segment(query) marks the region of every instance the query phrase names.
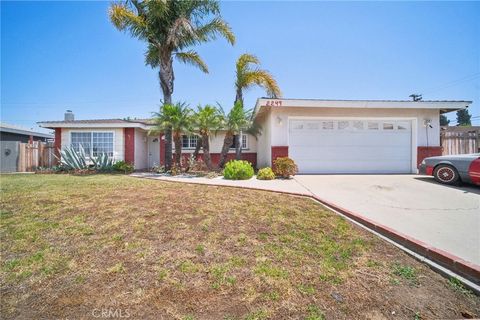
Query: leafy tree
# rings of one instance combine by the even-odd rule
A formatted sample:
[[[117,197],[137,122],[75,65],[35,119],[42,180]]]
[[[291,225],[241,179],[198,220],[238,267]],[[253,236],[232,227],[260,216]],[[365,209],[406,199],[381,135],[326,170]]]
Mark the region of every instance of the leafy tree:
[[[252,116],[253,110],[245,110],[242,105],[242,104],[239,100],[230,111],[229,111],[227,115],[221,106],[219,109],[222,115],[222,129],[226,130],[223,144],[220,156],[219,167],[223,168],[225,164],[227,156],[231,146],[232,146],[235,135],[240,136],[243,130],[253,135],[257,135],[259,132],[259,127],[254,124],[252,120]]]
[[[457,122],[457,126],[471,126],[471,116],[469,113],[468,109],[461,109],[456,112]]]
[[[158,132],[171,132],[175,146],[175,162],[179,167],[181,164],[182,142],[182,133],[187,133],[191,131],[192,115],[192,110],[184,103],[177,103],[175,104],[166,104],[161,107],[159,113],[153,113],[154,117],[155,128],[151,131]],[[171,152],[172,148],[171,147],[166,147],[166,152],[170,149],[170,158],[172,157]]]
[[[212,132],[216,131],[221,128],[222,124],[222,117],[218,109],[213,106],[207,105],[204,107],[198,106],[197,110],[193,117],[193,126],[198,132],[201,138],[202,147],[203,151],[203,155],[205,163],[209,170],[213,170],[210,153],[209,146],[209,138]]]
[[[163,95],[163,104],[172,105],[172,96],[174,89],[174,80],[173,59],[197,67],[203,72],[208,73],[208,68],[197,52],[190,48],[196,45],[214,40],[220,36],[226,38],[229,43],[234,44],[235,37],[230,27],[221,17],[219,2],[214,0],[170,0],[166,1],[140,0],[128,0],[122,3],[113,3],[109,9],[109,16],[112,23],[118,30],[129,32],[131,36],[146,42],[148,46],[145,55],[145,62],[153,68],[158,68],[159,80]],[[171,150],[172,138],[171,133],[167,130],[165,135],[167,152],[165,152],[165,163],[166,169],[170,169],[171,163]]]
[[[258,58],[251,54],[245,53],[239,57],[236,63],[236,72],[235,89],[236,91],[235,104],[240,102],[243,107],[244,102],[243,99],[243,92],[248,89],[254,86],[259,86],[266,90],[269,97],[276,98],[281,97],[281,91],[276,81],[271,74],[267,71],[259,68],[260,62]],[[236,160],[240,159],[241,151],[241,134],[236,135]]]
[[[445,115],[441,114],[440,117],[440,125],[443,126],[448,126],[450,122],[450,120],[448,120],[448,119]]]

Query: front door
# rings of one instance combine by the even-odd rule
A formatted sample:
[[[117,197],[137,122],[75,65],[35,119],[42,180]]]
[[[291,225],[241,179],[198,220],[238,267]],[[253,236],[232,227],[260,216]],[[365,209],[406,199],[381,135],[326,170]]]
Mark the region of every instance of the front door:
[[[160,137],[148,136],[148,164],[149,168],[158,167],[160,164]]]

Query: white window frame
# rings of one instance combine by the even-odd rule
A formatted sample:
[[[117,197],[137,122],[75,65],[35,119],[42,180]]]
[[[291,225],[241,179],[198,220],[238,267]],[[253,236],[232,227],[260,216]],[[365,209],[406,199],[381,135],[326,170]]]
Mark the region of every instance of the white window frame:
[[[249,149],[248,138],[248,134],[242,134],[242,145],[242,150],[247,150]],[[230,147],[229,151],[230,150],[235,150],[235,148]],[[245,142],[245,147],[243,143],[243,142]],[[244,140],[245,138],[245,141],[243,141]]]
[[[72,135],[75,133],[89,133],[91,134],[90,151],[90,155],[86,157],[88,158],[86,159],[90,159],[95,156],[93,156],[93,133],[112,133],[112,156],[108,158],[114,158],[116,153],[115,148],[115,139],[116,139],[115,135],[115,131],[111,130],[86,130],[84,131],[70,131],[70,139],[69,143],[71,147],[72,145]]]
[[[182,139],[181,141],[182,149],[185,150],[195,150],[196,147],[192,147],[192,137],[197,137],[197,143],[198,145],[198,141],[199,137],[198,136],[193,134],[191,135],[182,134],[181,139]],[[188,139],[188,143],[189,147],[183,147],[183,136],[187,136]],[[173,149],[173,144],[172,147]]]

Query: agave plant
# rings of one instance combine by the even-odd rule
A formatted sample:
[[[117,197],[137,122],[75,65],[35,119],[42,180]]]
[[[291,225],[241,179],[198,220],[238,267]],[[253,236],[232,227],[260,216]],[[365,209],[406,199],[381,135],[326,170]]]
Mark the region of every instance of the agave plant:
[[[82,146],[80,144],[78,153],[72,146],[67,146],[60,150],[60,157],[56,157],[60,162],[64,166],[69,169],[80,170],[87,169],[88,167],[86,159],[85,152]]]
[[[106,153],[102,153],[102,154],[97,155],[97,157],[92,157],[91,160],[95,169],[99,171],[109,171],[113,170],[114,159],[109,157]]]

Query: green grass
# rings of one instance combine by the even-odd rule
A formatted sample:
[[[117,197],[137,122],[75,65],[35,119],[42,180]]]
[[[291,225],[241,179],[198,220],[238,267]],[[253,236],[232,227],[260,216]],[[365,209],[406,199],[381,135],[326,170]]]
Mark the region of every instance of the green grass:
[[[432,272],[394,247],[383,242],[308,199],[258,191],[171,183],[113,175],[74,176],[64,175],[1,175],[0,222],[0,281],[2,292],[1,306],[3,318],[87,318],[91,316],[85,310],[108,305],[113,301],[124,309],[128,308],[133,318],[141,318],[146,309],[163,318],[267,319],[286,318],[306,319],[343,318],[363,318],[373,305],[381,305],[386,310],[400,310],[394,305],[385,305],[384,296],[394,291],[404,305],[416,303],[412,291],[422,285],[420,274],[430,279],[428,285],[435,285],[432,295],[443,289],[444,302],[438,298],[428,305],[435,310],[437,316],[449,317],[442,311],[446,301],[468,306],[472,299],[458,301],[466,290],[453,280],[448,283],[431,276]],[[331,292],[338,292],[345,299],[341,305],[330,296]],[[428,309],[415,308],[424,316],[428,315]],[[389,283],[389,278],[399,282],[395,285]],[[399,261],[393,267],[389,261]]]

